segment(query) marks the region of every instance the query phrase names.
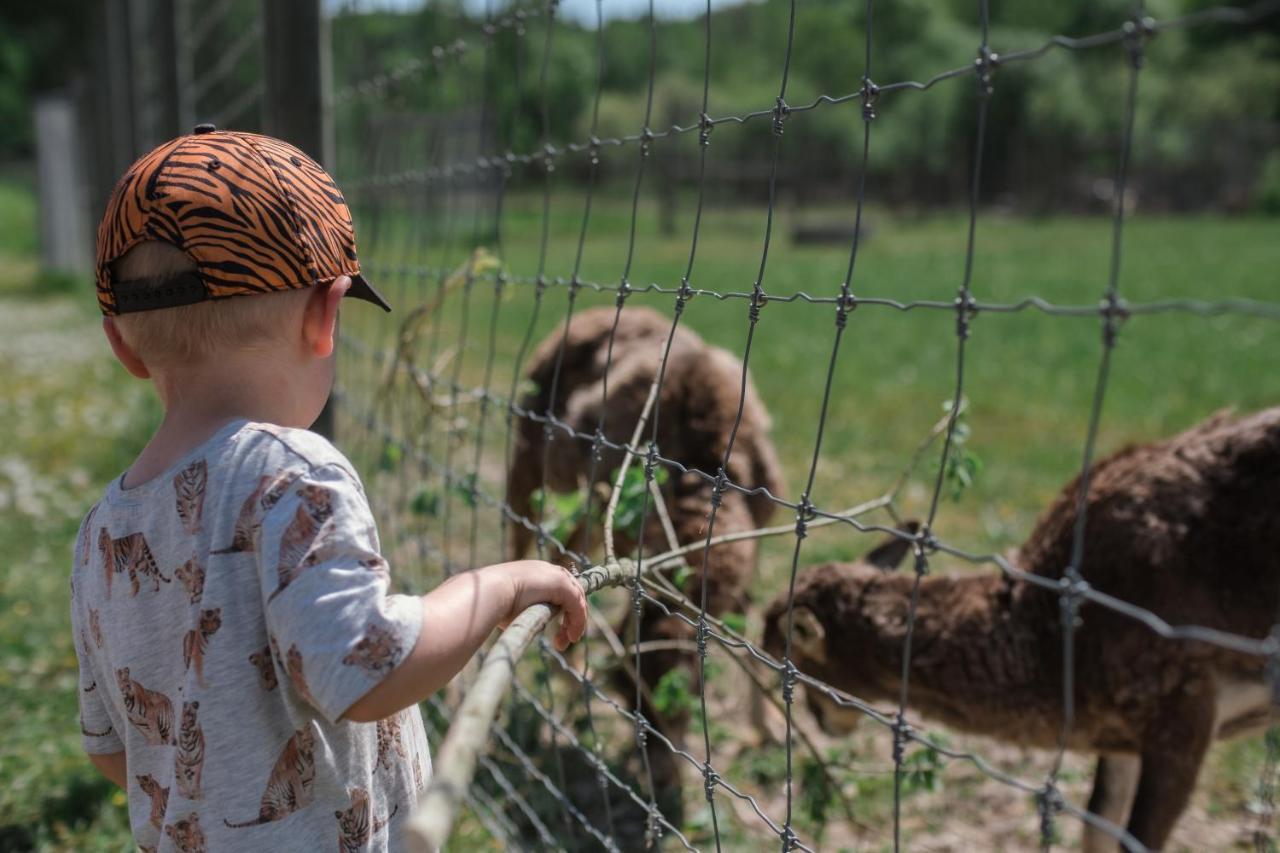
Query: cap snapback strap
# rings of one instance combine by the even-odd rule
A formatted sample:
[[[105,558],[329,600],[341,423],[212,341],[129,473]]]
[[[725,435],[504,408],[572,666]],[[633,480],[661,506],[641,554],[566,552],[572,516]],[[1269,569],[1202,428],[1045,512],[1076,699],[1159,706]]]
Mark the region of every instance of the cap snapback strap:
[[[186,305],[202,301],[209,297],[204,281],[198,273],[189,271],[177,275],[112,282],[111,289],[114,296],[116,313],[125,313]]]

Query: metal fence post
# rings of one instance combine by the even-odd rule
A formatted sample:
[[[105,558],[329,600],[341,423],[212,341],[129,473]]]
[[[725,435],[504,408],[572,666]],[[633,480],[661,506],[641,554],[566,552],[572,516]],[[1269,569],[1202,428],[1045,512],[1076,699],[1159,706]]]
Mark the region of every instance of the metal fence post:
[[[331,168],[333,160],[332,125],[330,111],[331,70],[329,28],[320,0],[266,0],[262,3],[265,81],[263,124],[266,133],[294,144],[327,168]],[[312,429],[329,438],[334,437],[333,402],[330,398]]]

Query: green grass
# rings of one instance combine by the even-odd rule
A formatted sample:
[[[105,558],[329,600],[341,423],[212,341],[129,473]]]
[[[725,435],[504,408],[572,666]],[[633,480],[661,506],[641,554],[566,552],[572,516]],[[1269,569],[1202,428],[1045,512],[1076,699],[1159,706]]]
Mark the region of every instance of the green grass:
[[[99,332],[90,281],[42,280],[36,272],[33,204],[29,186],[0,180],[0,472],[0,613],[0,720],[7,734],[0,749],[0,848],[125,850],[129,843],[121,796],[98,777],[80,753],[76,725],[75,660],[68,626],[66,576],[72,538],[80,515],[141,445],[159,414],[149,390],[116,367]],[[965,394],[970,403],[971,447],[986,465],[960,502],[943,501],[936,528],[940,537],[969,550],[992,551],[1020,541],[1038,512],[1078,467],[1102,344],[1097,318],[1062,318],[1028,311],[978,316],[966,352]],[[838,509],[877,495],[889,485],[953,393],[957,353],[951,312],[862,306],[850,317],[837,361],[830,411],[812,497],[821,508]],[[1277,324],[1258,318],[1166,316],[1132,318],[1122,331],[1103,412],[1100,450],[1174,432],[1227,405],[1249,410],[1276,403]],[[1120,291],[1132,303],[1179,297],[1274,299],[1280,248],[1276,219],[1148,218],[1139,214],[1126,228]],[[1037,295],[1057,304],[1094,305],[1106,286],[1111,225],[1104,219],[1017,220],[983,213],[977,233],[972,291],[984,303]],[[752,347],[751,372],[774,421],[774,435],[786,469],[787,499],[799,498],[813,453],[817,412],[836,328],[831,306],[775,302],[764,307]],[[852,288],[859,296],[950,300],[961,281],[967,222],[958,214],[905,218],[874,209]],[[764,221],[762,208],[709,209],[691,284],[716,291],[749,291],[758,268]],[[786,239],[793,216],[782,210],[763,283],[770,294],[836,294],[847,262],[847,249],[795,247]],[[1261,760],[1260,739],[1220,749],[1203,778],[1220,819],[1244,822]],[[478,385],[484,364],[492,290],[476,287],[465,324],[458,293],[441,314],[440,354],[459,344],[463,383]],[[622,275],[628,222],[627,204],[599,198],[584,252],[582,278],[612,284]],[[688,209],[677,238],[658,237],[653,211],[644,206],[630,282],[676,287],[688,257]],[[376,281],[401,309],[387,319],[358,307],[343,314],[349,333],[383,343],[434,282],[385,274]],[[494,389],[505,395],[533,307],[530,287],[518,286],[500,305]],[[745,343],[747,302],[694,298],[684,322],[710,340],[740,354]],[[504,257],[512,273],[533,275],[538,257],[539,199],[519,195],[509,200]],[[559,276],[571,269],[580,219],[581,191],[566,189],[554,195],[546,270]],[[360,452],[369,449],[353,434],[343,441],[363,466],[376,506],[394,507],[418,494],[418,476],[400,465],[380,475]],[[801,564],[856,555],[870,547],[868,538],[842,527],[817,531],[805,542]],[[756,598],[764,601],[784,584],[793,542],[785,538],[767,544]],[[384,540],[399,556],[432,519],[405,520],[392,514],[382,518]],[[548,289],[531,335],[538,341],[565,317],[567,290]],[[904,513],[926,512],[933,471],[926,462],[902,497]],[[355,358],[344,357],[343,378],[351,394],[367,394],[378,374]],[[776,755],[732,766],[736,775],[774,778]],[[458,264],[463,234],[447,252],[435,238],[426,251],[428,263]],[[386,234],[365,246],[368,261],[400,262]],[[859,790],[868,809],[884,809],[883,779],[869,778]],[[671,295],[635,294],[632,301],[670,311]],[[499,454],[504,426],[492,417],[488,459]],[[485,516],[481,546],[486,556],[496,548],[493,520]],[[452,502],[455,532],[467,508],[447,491],[436,490]],[[612,303],[612,296],[583,292],[577,306]],[[949,782],[942,804],[968,789]],[[487,468],[483,479],[492,488],[497,471]],[[405,576],[424,582],[401,558]],[[454,458],[470,460],[465,441]]]
[[[934,529],[942,539],[967,551],[990,554],[1020,542],[1061,487],[1079,471],[1103,346],[1098,317],[1066,317],[1028,311],[979,314],[964,352],[970,450],[982,458],[982,470],[958,502],[944,496]],[[890,486],[955,391],[957,346],[953,311],[862,305],[851,315],[841,343],[811,500],[826,510],[840,509],[877,496]],[[1123,325],[1111,367],[1098,440],[1100,454],[1184,429],[1225,406],[1250,411],[1280,402],[1274,377],[1280,346],[1272,318],[1170,314],[1132,317]],[[1276,301],[1280,246],[1276,219],[1139,215],[1125,224],[1119,292],[1131,305],[1178,299]],[[971,292],[982,303],[1009,303],[1035,296],[1057,305],[1096,306],[1108,284],[1112,224],[1106,217],[1018,219],[983,211],[977,229]],[[786,470],[786,499],[799,500],[813,458],[817,419],[836,329],[833,306],[774,300],[764,307],[753,339],[749,366],[774,422],[773,436]],[[861,297],[951,301],[962,281],[968,219],[959,213],[906,217],[873,208],[851,287]],[[749,292],[758,272],[765,221],[763,207],[744,206],[706,211],[691,286],[721,292]],[[487,283],[451,295],[418,348],[418,366],[459,371],[463,386],[479,386],[488,353],[492,287]],[[776,219],[763,288],[773,296],[837,294],[848,262],[848,247],[796,247],[787,237],[797,215],[783,208]],[[568,309],[568,288],[550,286],[536,306],[530,285],[515,285],[499,304],[492,390],[506,396],[525,334],[536,344],[562,322]],[[454,269],[469,246],[466,230],[411,234],[391,215],[363,248],[369,265],[416,263]],[[641,204],[630,284],[677,288],[688,261],[691,209],[684,205],[677,237],[661,237],[652,205]],[[1218,819],[1249,825],[1246,803],[1260,766],[1261,741],[1253,738],[1214,753],[1203,777]],[[630,215],[626,201],[597,197],[583,252],[581,279],[614,287],[624,272]],[[541,199],[533,194],[509,197],[501,253],[512,275],[536,276],[541,248]],[[745,351],[748,301],[698,296],[689,305],[681,322],[737,355]],[[582,211],[581,188],[553,192],[544,272],[563,281],[573,268]],[[802,548],[800,566],[862,554],[873,542],[844,525],[812,532]],[[763,603],[785,586],[795,539],[782,537],[766,542],[754,598]],[[439,543],[439,509],[432,517],[387,524],[384,539],[414,566],[427,555],[411,546],[425,532]],[[439,281],[434,277],[385,271],[374,279],[399,307],[426,303]],[[936,468],[936,446],[912,476],[898,507],[907,518],[927,515]],[[441,459],[445,444],[419,410],[397,395],[398,412],[384,412]],[[391,341],[398,317],[347,312],[349,333],[374,345]],[[437,476],[397,468],[373,480],[372,492],[390,519],[404,482]],[[491,414],[481,481],[499,496],[503,418]],[[884,778],[872,776],[856,786],[864,820],[881,824],[889,815]],[[382,377],[359,358],[347,357],[342,368],[348,392],[360,397]],[[925,812],[969,795],[979,780],[967,778],[922,801]],[[466,419],[453,452],[454,464],[468,471],[475,423]],[[482,515],[481,561],[499,557],[492,519]],[[629,302],[671,313],[673,295],[636,292]],[[613,303],[614,295],[581,290],[574,309]],[[700,789],[693,785],[686,817],[699,830]],[[851,222],[851,210],[828,209],[803,215]],[[1038,781],[1045,770],[1025,761],[1017,770]],[[961,572],[969,566],[937,558],[935,569]],[[430,583],[436,567],[417,571],[415,583]],[[736,781],[752,769],[740,763],[731,767]],[[466,508],[453,501],[453,518],[466,518]],[[1083,771],[1073,797],[1087,789]]]
[[[114,363],[99,330],[90,280],[79,281],[72,299],[65,290],[49,294],[35,270],[34,203],[28,187],[0,181],[0,370],[5,377],[0,394],[0,552],[5,555],[0,575],[0,703],[0,726],[6,734],[0,745],[0,849],[131,850],[124,796],[90,766],[79,747],[76,662],[69,624],[68,577],[71,544],[81,516],[108,479],[122,469],[141,445],[156,411],[144,386],[130,380]]]

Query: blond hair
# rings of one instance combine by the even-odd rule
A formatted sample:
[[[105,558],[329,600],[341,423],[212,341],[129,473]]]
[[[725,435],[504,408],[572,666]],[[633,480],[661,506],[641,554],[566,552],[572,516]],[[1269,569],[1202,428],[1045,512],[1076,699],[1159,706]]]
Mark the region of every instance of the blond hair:
[[[200,361],[221,350],[250,348],[283,339],[295,323],[310,289],[299,289],[233,297],[168,308],[118,315],[113,319],[123,339],[149,367],[166,367]],[[181,250],[169,243],[150,241],[138,244],[112,264],[112,273],[117,281],[147,280],[155,287],[164,287],[172,277],[197,270],[195,262]]]

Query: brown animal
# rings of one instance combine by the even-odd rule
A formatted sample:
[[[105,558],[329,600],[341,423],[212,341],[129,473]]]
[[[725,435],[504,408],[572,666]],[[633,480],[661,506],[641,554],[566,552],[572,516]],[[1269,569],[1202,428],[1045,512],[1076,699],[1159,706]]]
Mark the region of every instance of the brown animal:
[[[526,375],[535,387],[520,400],[520,407],[538,416],[549,412],[581,434],[594,435],[603,413],[602,433],[607,440],[619,444],[629,442],[659,370],[673,320],[647,308],[624,308],[619,320],[609,363],[609,344],[616,308],[588,308],[571,318],[566,338],[562,326],[539,345]],[[734,425],[744,387],[741,362],[722,349],[706,344],[697,334],[680,325],[672,340],[657,411],[659,455],[714,477],[719,470]],[[592,469],[592,442],[553,426],[551,444],[546,446],[543,422],[523,416],[519,421],[506,498],[514,513],[537,521],[532,495],[546,483],[549,492],[582,492]],[[748,377],[741,421],[725,475],[737,486],[780,494],[783,479],[769,433],[770,419]],[[717,546],[709,551],[706,567],[707,611],[714,615],[745,612],[758,547],[753,539]],[[661,492],[679,544],[702,542],[706,535],[713,486],[704,476],[670,470]],[[715,535],[764,526],[775,508],[767,495],[725,490],[715,521]],[[693,640],[695,631],[685,621],[647,605],[641,614],[641,640]],[[666,649],[642,654],[641,676],[651,689],[667,672],[684,665],[694,674],[691,653]],[[594,468],[594,507],[602,510],[623,453],[604,448]],[[659,517],[651,508],[643,536],[645,551],[652,554],[669,548]],[[701,597],[703,555],[699,551],[688,559],[693,570],[682,591],[696,603]],[[526,555],[535,537],[524,525],[512,524],[510,554],[513,559]],[[636,530],[614,532],[618,555],[634,554]],[[678,741],[685,726],[684,714],[674,714],[663,731]],[[576,551],[586,547],[586,530],[581,526],[566,545]],[[563,336],[564,350],[552,400],[554,372]],[[643,432],[642,447],[653,437],[653,414]],[[628,622],[618,632],[628,644],[635,634]],[[662,721],[646,701],[641,709],[650,721]],[[622,684],[627,696],[634,696],[634,684]],[[606,363],[608,398],[604,399]],[[598,532],[590,544],[600,545]]]
[[[1253,638],[1264,638],[1280,616],[1280,406],[1237,420],[1224,413],[1168,440],[1123,450],[1093,466],[1089,488],[1081,574],[1093,589],[1146,609],[1173,625],[1199,625]],[[1149,849],[1163,847],[1191,794],[1210,742],[1249,731],[1266,722],[1271,707],[1262,658],[1199,642],[1163,639],[1135,620],[1088,601],[1081,604],[1074,646],[1075,717],[1068,748],[1099,754],[1089,810],[1123,826]],[[949,726],[1040,747],[1056,748],[1063,719],[1063,639],[1058,595],[1023,581],[991,573],[958,577],[926,576],[920,589],[911,660],[910,703]],[[858,563],[820,565],[799,578],[795,594],[793,659],[799,670],[869,701],[897,702],[911,578]],[[1061,578],[1070,561],[1078,490],[1077,480],[1066,487],[1011,562],[1042,577]],[[767,615],[765,648],[782,654],[787,602],[778,598]],[[826,729],[839,729],[843,721],[830,716],[831,700],[808,690],[807,699]],[[1115,841],[1104,832],[1086,828],[1086,849],[1116,849]]]

